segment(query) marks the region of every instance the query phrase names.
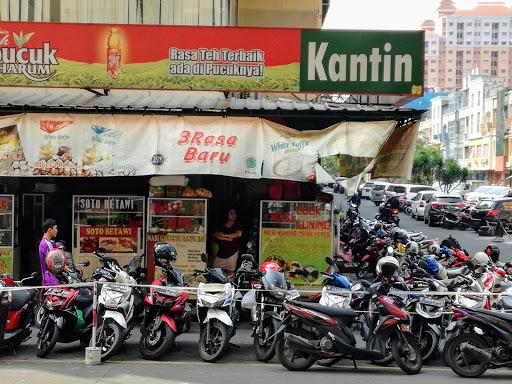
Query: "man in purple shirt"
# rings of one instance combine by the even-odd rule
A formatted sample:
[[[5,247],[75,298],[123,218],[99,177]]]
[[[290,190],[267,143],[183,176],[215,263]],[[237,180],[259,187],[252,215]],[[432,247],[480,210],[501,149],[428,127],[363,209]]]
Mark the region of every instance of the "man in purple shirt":
[[[53,240],[57,235],[58,232],[56,220],[52,219],[47,219],[43,222],[43,226],[42,228],[44,233],[39,246],[39,257],[42,276],[42,285],[46,286],[59,285],[60,283],[58,279],[49,271],[47,270],[46,263],[46,256],[52,249],[56,248],[56,244]]]

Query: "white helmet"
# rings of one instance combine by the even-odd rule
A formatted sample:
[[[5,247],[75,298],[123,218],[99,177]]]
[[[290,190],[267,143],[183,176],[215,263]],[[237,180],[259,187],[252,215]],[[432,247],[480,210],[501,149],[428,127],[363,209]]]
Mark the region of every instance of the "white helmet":
[[[433,243],[429,245],[427,249],[429,254],[432,255],[438,255],[440,251],[440,247],[438,243]]]
[[[395,257],[391,256],[385,256],[379,260],[376,266],[376,271],[377,275],[380,275],[386,278],[389,278],[393,276],[398,271],[399,267],[399,263],[397,259]]]
[[[484,266],[489,264],[490,260],[488,255],[484,252],[477,252],[471,259],[472,262],[474,266]]]
[[[419,253],[419,247],[418,243],[414,242],[415,241],[411,241],[407,243],[406,248],[406,252],[407,254],[416,255]]]

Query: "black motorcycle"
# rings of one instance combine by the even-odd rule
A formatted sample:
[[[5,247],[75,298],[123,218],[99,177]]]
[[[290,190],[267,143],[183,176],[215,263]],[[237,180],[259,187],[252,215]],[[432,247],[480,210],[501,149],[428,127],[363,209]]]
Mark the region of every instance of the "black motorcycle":
[[[461,333],[447,342],[446,348],[446,360],[451,369],[461,377],[479,377],[489,368],[512,367],[512,314],[503,312],[469,308],[455,305],[452,310],[455,318],[458,319],[457,327]]]

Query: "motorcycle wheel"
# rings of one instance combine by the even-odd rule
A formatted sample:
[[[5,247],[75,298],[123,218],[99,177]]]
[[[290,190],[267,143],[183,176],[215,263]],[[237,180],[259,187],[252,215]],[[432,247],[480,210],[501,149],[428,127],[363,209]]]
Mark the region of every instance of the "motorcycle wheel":
[[[408,206],[408,207],[405,208],[405,212],[407,215],[411,215],[412,213],[412,208]]]
[[[262,325],[257,325],[253,341],[254,349],[257,360],[263,362],[267,362],[271,360],[275,355],[275,351],[276,337],[274,337],[265,343],[261,343],[270,336],[274,334],[275,328],[273,322],[271,318],[266,318],[268,319],[263,320]]]
[[[276,353],[278,357],[280,363],[287,369],[291,371],[304,371],[311,367],[315,362],[316,360],[314,356],[305,352],[296,352],[294,348],[287,342],[286,337],[283,335],[279,337],[279,338],[276,344]]]
[[[38,337],[37,344],[37,356],[41,358],[45,357],[52,351],[56,344],[59,338],[60,334],[60,330],[55,322],[52,319],[48,318],[42,320],[43,329]]]
[[[386,341],[386,355],[384,358],[376,360],[372,360],[371,362],[376,365],[383,366],[387,366],[391,364],[393,362],[394,358],[392,354],[391,345],[390,347],[389,341],[390,340]],[[380,349],[376,346],[377,338],[374,334],[371,334],[368,339],[366,348],[369,350],[376,350]]]
[[[431,328],[427,328],[423,331],[421,339],[418,339],[417,342],[420,346],[423,362],[427,361],[434,357],[440,340],[438,335]],[[414,334],[418,334],[417,333],[413,331]]]
[[[44,316],[44,308],[42,304],[39,304],[35,307],[34,312],[34,323],[37,328],[40,328],[41,326],[42,320]]]
[[[139,349],[143,358],[154,360],[166,354],[173,346],[176,335],[174,332],[163,320],[157,330],[152,332],[148,329],[143,331],[139,343]]]
[[[317,364],[324,367],[330,367],[334,365],[335,365],[343,359],[340,357],[336,357],[334,358],[317,360]]]
[[[226,325],[219,321],[213,320],[210,323],[210,334],[208,339],[207,334],[208,327],[205,325],[200,334],[199,345],[199,352],[202,359],[207,362],[214,362],[220,359],[229,345],[229,340],[231,336],[231,332]]]
[[[116,322],[112,321],[108,321],[103,324],[101,332],[99,335],[98,345],[101,349],[101,361],[103,362],[108,360],[115,354],[116,354],[121,347],[123,343],[123,332],[120,326]]]
[[[406,374],[410,375],[417,374],[421,371],[423,363],[421,352],[421,350],[412,334],[403,334],[404,338],[398,337],[394,337],[391,342],[392,355],[397,364]],[[403,344],[405,340],[406,345]]]
[[[360,262],[357,269],[356,274],[357,277],[361,279],[362,279],[366,278],[369,273],[370,265],[368,262]]]
[[[461,351],[461,346],[464,344],[468,344],[480,349],[484,349],[487,348],[487,343],[482,337],[476,334],[471,334],[465,333],[457,336],[453,339],[447,347],[447,362],[451,369],[457,374],[462,377],[475,378],[480,376],[488,369],[488,363],[484,361],[475,358],[471,358]]]

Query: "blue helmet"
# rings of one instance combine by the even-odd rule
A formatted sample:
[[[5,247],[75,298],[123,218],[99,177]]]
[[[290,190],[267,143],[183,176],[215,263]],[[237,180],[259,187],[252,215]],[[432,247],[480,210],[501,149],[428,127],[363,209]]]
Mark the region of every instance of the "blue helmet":
[[[440,267],[438,263],[434,257],[432,256],[430,256],[425,259],[425,263],[427,264],[427,271],[431,276],[435,277],[438,275]]]

